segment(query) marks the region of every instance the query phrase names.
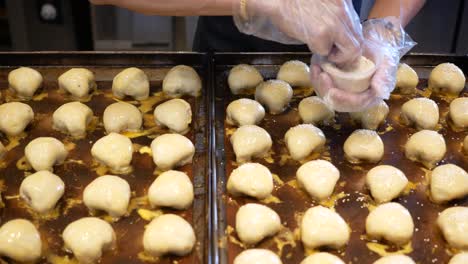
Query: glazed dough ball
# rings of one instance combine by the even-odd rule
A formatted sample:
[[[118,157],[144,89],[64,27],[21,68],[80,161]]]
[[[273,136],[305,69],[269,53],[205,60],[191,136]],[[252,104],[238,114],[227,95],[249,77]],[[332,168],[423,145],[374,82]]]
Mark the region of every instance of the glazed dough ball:
[[[464,264],[468,263],[468,252],[463,252],[455,255],[451,258],[448,264]]]
[[[64,144],[57,139],[52,137],[38,137],[30,142],[25,148],[25,156],[27,160],[34,170],[39,171],[45,170],[53,172],[53,166],[62,164],[66,158],[68,154],[68,152],[65,148]]]
[[[291,128],[286,132],[285,137],[285,142],[289,152],[291,156],[294,160],[302,160],[304,159],[313,152],[318,150],[324,146],[326,141],[325,136],[322,131],[318,128],[311,124],[301,124]]]
[[[125,131],[135,132],[140,130],[142,125],[142,115],[139,109],[135,106],[129,103],[123,102],[117,102],[108,106],[105,110],[103,116],[103,121],[106,132],[109,133],[116,132],[114,133],[127,132]]]
[[[193,185],[186,173],[174,170],[170,170],[163,173],[158,176],[151,185],[148,191],[148,198],[152,207],[169,207],[181,210],[189,208],[192,204],[194,197]]]
[[[272,145],[272,140],[270,136],[267,131],[262,128],[255,125],[246,125],[238,128],[232,135],[230,139],[232,145],[236,156],[237,162],[242,163],[250,161],[252,158],[256,157],[260,158],[266,156]]]
[[[401,118],[402,122],[406,125],[414,125],[418,130],[427,129],[434,129],[439,121],[439,109],[437,105],[433,100],[423,97],[421,98],[415,98],[410,100],[402,105],[401,111]]]
[[[69,224],[64,230],[62,235],[66,249],[71,251],[80,263],[98,263],[104,250],[105,251],[112,250],[116,244],[116,235],[111,225],[105,221],[95,217],[84,217]]]
[[[450,103],[450,111],[449,109],[451,119],[455,125],[456,126],[462,128],[467,128],[468,126],[468,97],[460,97],[462,98],[457,98]]]
[[[408,65],[404,63],[400,63],[400,64],[397,71],[396,78],[396,89],[398,89],[401,94],[410,94],[415,92],[416,90],[417,85],[419,81],[418,76],[415,70]]]
[[[40,171],[26,177],[22,182],[20,186],[19,192],[22,199],[34,210],[40,213],[45,213],[53,209],[58,201],[62,197],[64,193],[65,185],[63,181],[56,175],[48,171]]]
[[[322,125],[320,124],[329,125],[334,123],[335,111],[327,105],[320,97],[316,96],[313,96],[302,99],[298,107],[299,115],[303,123],[308,123],[316,125]]]
[[[195,152],[195,148],[192,142],[186,137],[182,135],[176,134],[165,134],[160,136],[159,136],[152,141],[151,146],[152,151],[153,155],[153,160],[157,167],[163,170],[168,170],[173,168],[178,167],[191,163]]]
[[[428,82],[428,87],[435,91],[442,92],[450,94],[458,94],[464,89],[466,80],[464,74],[461,69],[454,64],[450,63],[442,63],[437,66],[431,71]]]
[[[21,67],[12,71],[8,74],[8,78],[9,88],[15,92],[17,96],[24,99],[28,99],[32,98],[34,94],[41,86],[43,81],[43,77],[37,70],[27,67]]]
[[[190,95],[195,97],[199,96],[201,92],[202,84],[201,80],[197,72],[191,67],[184,65],[179,65],[172,68],[163,79],[162,89],[164,92],[166,94],[173,97],[185,95]]]
[[[266,206],[259,204],[250,203],[244,205],[239,208],[236,214],[236,231],[238,236],[242,242],[248,245],[254,245],[266,238],[274,235],[281,229],[281,223],[279,215],[273,210]]]
[[[403,255],[391,255],[383,257],[382,257],[373,263],[374,264],[415,264],[415,263],[410,257]]]
[[[383,123],[388,115],[389,111],[388,105],[382,100],[380,103],[373,106],[361,112],[354,112],[350,113],[351,118],[361,124],[363,128],[372,130],[376,130],[379,126],[379,125]]]
[[[375,131],[371,130],[362,129],[358,129],[353,132],[346,140],[344,144],[344,149],[345,155],[348,161],[352,163],[359,163],[364,161],[372,163],[376,163],[382,159],[384,152],[384,145],[379,135]]]
[[[59,88],[63,89],[69,93],[73,96],[79,98],[83,98],[88,96],[90,90],[95,88],[96,86],[94,74],[90,70],[83,68],[73,68],[59,76],[58,80]]]
[[[460,167],[453,164],[445,164],[437,167],[432,171],[431,176],[430,188],[432,200],[437,203],[442,203],[447,202],[454,199],[461,198],[468,195],[468,174],[465,170]]]
[[[11,102],[0,105],[0,131],[4,133],[9,136],[16,136],[22,133],[34,118],[34,113],[32,109],[29,105],[23,103],[17,102]]]
[[[239,126],[248,125],[255,125],[261,122],[265,115],[265,110],[261,104],[254,100],[246,98],[241,98],[230,103],[227,108],[226,113],[226,122],[231,125]]]
[[[137,100],[143,100],[148,98],[150,86],[148,78],[146,74],[140,69],[133,67],[122,70],[119,74],[114,77],[112,85],[112,90],[115,97],[122,99],[127,96],[132,97]]]
[[[466,250],[468,249],[468,207],[455,206],[457,207],[451,207],[441,212],[438,217],[437,223],[442,232],[443,236],[450,246],[457,249]]]
[[[255,96],[255,100],[262,104],[266,106],[270,114],[281,114],[287,107],[292,98],[293,94],[293,90],[289,84],[283,81],[279,80],[269,80],[260,84],[256,87]]]
[[[87,185],[83,192],[83,201],[90,211],[102,210],[108,213],[111,217],[118,218],[126,214],[131,194],[130,187],[126,180],[116,176],[110,175],[105,175],[97,178]]]
[[[384,239],[384,240],[397,245],[403,245],[409,242],[413,236],[414,226],[413,220],[408,210],[398,203],[391,202],[380,205],[370,212],[366,220],[366,232],[369,237],[377,239]]]
[[[252,89],[259,85],[264,80],[262,76],[258,70],[254,67],[249,65],[243,64],[239,64],[231,69],[228,78],[228,85],[230,89],[233,94],[238,94],[247,89]]]
[[[143,243],[145,251],[156,257],[166,254],[173,254],[179,256],[183,256],[189,254],[192,250],[195,244],[196,240],[194,231],[191,225],[184,219],[178,215],[170,214],[165,214],[152,220],[146,227],[143,237]]]
[[[280,68],[277,75],[277,80],[282,80],[288,83],[294,87],[310,87],[311,85],[309,66],[301,61],[296,60],[292,60],[284,63]]]
[[[431,168],[443,158],[446,152],[446,146],[445,141],[442,135],[434,131],[430,130],[422,130],[410,136],[405,146],[405,156],[412,161],[416,161],[420,162],[427,167]]]
[[[261,199],[267,198],[273,190],[274,185],[272,175],[268,168],[261,164],[257,163],[245,163],[240,166],[232,171],[229,177],[227,184],[227,189],[230,194],[234,196],[245,195]]]
[[[323,160],[314,160],[306,163],[301,166],[297,171],[296,175],[300,186],[304,188],[310,196],[319,201],[324,200],[330,197],[340,176],[339,170],[331,163],[327,161]]]
[[[281,259],[273,252],[269,250],[265,249],[249,249],[242,251],[240,254],[235,257],[233,264],[282,264]]]
[[[340,258],[332,254],[324,252],[318,252],[320,253],[315,253],[311,255],[310,255],[301,262],[301,264],[345,264]]]
[[[42,244],[39,232],[36,228],[30,221],[22,219],[16,219],[6,222],[0,229],[0,256],[2,255],[19,262],[33,262],[41,257]]]
[[[336,249],[343,247],[348,243],[350,236],[350,229],[347,224],[339,214],[326,207],[320,206],[315,206],[306,211],[303,217],[300,229],[302,242],[307,249],[312,249],[324,246],[330,247]]]
[[[191,107],[189,103],[182,99],[173,99],[163,103],[159,105],[155,108],[154,113],[155,122],[159,125],[167,127],[172,131],[176,133],[185,134],[190,130],[189,126],[192,120],[192,114]]]
[[[132,160],[133,151],[133,147],[132,143],[130,139],[122,135],[113,132],[96,141],[91,149],[91,153],[94,158],[100,163],[108,167],[113,171],[117,173],[124,173],[130,171],[130,164]]]
[[[366,183],[369,189],[372,196],[377,203],[383,203],[388,202],[398,197],[404,190],[408,184],[408,180],[405,174],[400,170],[395,167],[388,165],[381,165],[375,167],[368,171],[366,178]]]
[[[92,110],[86,105],[79,102],[71,102],[63,105],[58,108],[53,114],[53,128],[62,132],[69,134],[74,137],[81,137],[86,135],[86,129],[87,125],[91,122],[93,115]]]

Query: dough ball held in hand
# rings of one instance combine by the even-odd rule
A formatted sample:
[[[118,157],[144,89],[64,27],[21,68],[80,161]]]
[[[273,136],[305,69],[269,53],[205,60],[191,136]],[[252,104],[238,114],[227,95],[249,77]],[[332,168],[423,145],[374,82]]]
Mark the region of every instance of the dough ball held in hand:
[[[379,162],[382,158],[384,153],[384,146],[383,142],[380,137],[375,131],[371,130],[362,129],[358,129],[353,132],[346,140],[344,144],[344,148],[345,156],[348,161],[352,163],[360,163],[364,162],[375,163]]]
[[[31,208],[40,213],[45,213],[53,209],[64,193],[65,189],[65,185],[63,181],[56,175],[48,171],[40,171],[26,177],[22,182],[19,190],[20,196]]]
[[[90,91],[96,87],[95,78],[94,74],[90,70],[83,68],[73,68],[59,76],[58,81],[59,87],[64,90],[71,94],[73,97],[82,99],[88,97]]]
[[[34,118],[34,114],[33,110],[29,105],[19,102],[11,102],[0,105],[0,131],[4,133],[9,136],[16,136],[24,132],[25,128],[29,125]]]
[[[402,105],[401,111],[401,118],[402,122],[406,125],[413,125],[419,130],[427,129],[432,130],[435,128],[439,121],[439,109],[437,105],[433,100],[427,98],[421,97],[423,98],[415,98],[410,100]]]
[[[184,65],[179,65],[172,68],[166,75],[163,80],[162,89],[164,93],[171,97],[176,97],[184,95],[188,95],[192,96],[197,97],[201,94],[202,83],[200,78],[197,72],[191,67]]]
[[[410,136],[405,146],[405,156],[412,161],[416,161],[421,163],[428,168],[434,167],[438,162],[442,160],[445,155],[446,151],[446,144],[443,136],[435,131],[429,130],[422,130]]]
[[[37,70],[27,67],[21,67],[11,71],[8,75],[8,81],[10,90],[14,91],[19,98],[24,99],[31,99],[34,95],[37,90],[41,87],[43,82],[43,78],[41,74]]]
[[[71,102],[63,105],[58,108],[53,114],[53,128],[64,133],[69,134],[74,137],[82,137],[86,135],[86,129],[88,125],[92,120],[93,114],[92,110],[86,105],[79,102]]]
[[[244,195],[252,197],[259,199],[263,199],[268,197],[273,190],[274,185],[273,181],[273,177],[271,173],[268,168],[261,164],[257,163],[245,163],[240,166],[232,171],[229,177],[227,184],[227,190],[231,195],[236,196]]]
[[[192,114],[191,107],[189,103],[182,99],[173,99],[163,103],[159,105],[155,108],[154,113],[155,122],[159,125],[164,126],[168,128],[172,131],[176,133],[182,134],[186,134],[190,130],[189,126],[192,120]]]
[[[195,148],[192,142],[186,137],[182,135],[178,134],[164,134],[159,136],[152,141],[151,146],[152,151],[153,155],[153,160],[157,167],[162,170],[169,170],[173,168],[182,166],[191,163],[195,152]]]
[[[62,164],[65,160],[68,154],[68,152],[65,148],[64,144],[57,139],[52,137],[40,137],[31,141],[25,148],[25,155],[26,159],[33,169],[37,171],[47,170],[53,172],[53,166]]]
[[[238,128],[232,135],[230,139],[232,145],[235,153],[237,162],[240,163],[248,162],[253,158],[262,158],[267,156],[269,151],[272,146],[272,140],[270,136],[266,130],[260,127],[253,125],[246,125]]]
[[[135,106],[129,103],[123,102],[117,102],[108,106],[105,110],[103,116],[103,122],[107,133],[112,133],[131,132],[135,132],[140,130],[142,126],[143,118],[141,113],[139,109]]]
[[[416,90],[419,81],[418,76],[415,70],[405,63],[400,63],[396,74],[396,83],[395,87],[397,91],[398,90],[400,94],[413,94]]]
[[[382,100],[381,102],[364,110],[360,112],[351,112],[350,114],[351,118],[361,124],[363,128],[372,130],[376,130],[380,125],[380,124],[384,123],[387,116],[389,112],[389,108],[387,104]]]
[[[265,110],[261,104],[254,100],[246,98],[242,98],[231,102],[228,106],[226,110],[226,122],[230,125],[238,126],[249,125],[255,125],[261,122],[265,115]]]
[[[258,70],[254,67],[250,65],[244,64],[239,64],[232,68],[229,73],[228,80],[228,85],[230,89],[232,94],[240,94],[248,90],[254,89],[258,85],[264,80],[262,76]]]
[[[151,185],[148,190],[148,197],[150,204],[154,207],[169,207],[181,210],[189,208],[192,204],[194,197],[193,185],[189,177],[183,172],[172,170],[163,173],[158,176]]]
[[[144,100],[148,98],[150,85],[147,75],[140,69],[133,67],[122,70],[119,74],[114,77],[112,85],[112,91],[115,97],[122,99],[128,96],[132,97],[136,100]]]
[[[301,61],[296,60],[292,60],[284,63],[280,68],[277,75],[277,79],[284,81],[288,83],[293,87],[311,87],[310,74],[309,66]]]
[[[256,87],[255,96],[255,100],[262,104],[266,106],[270,114],[280,114],[285,111],[289,104],[291,100],[293,95],[293,91],[290,85],[284,81],[278,80],[270,80],[260,84]]]
[[[322,131],[318,128],[311,124],[301,124],[291,128],[286,132],[285,137],[285,142],[288,149],[289,153],[294,160],[303,160],[313,152],[320,150],[325,144],[326,138]]]
[[[21,219],[14,219],[3,224],[0,228],[0,256],[5,256],[15,261],[23,263],[26,262],[35,262],[41,257],[42,245],[40,234],[37,229],[29,220]]]
[[[319,96],[311,96],[301,100],[298,107],[299,115],[303,123],[307,123],[315,125],[330,125],[334,123],[335,111],[328,106]]]
[[[431,71],[428,82],[428,87],[434,91],[448,94],[457,95],[464,89],[466,81],[465,75],[459,67],[452,63],[443,63],[438,65]]]
[[[244,205],[239,208],[236,214],[236,233],[242,242],[248,245],[254,245],[266,238],[275,235],[281,229],[281,223],[279,215],[273,210],[266,206],[260,204],[250,203]]]
[[[110,168],[112,172],[119,173],[128,173],[131,169],[130,165],[132,160],[133,154],[133,147],[132,143],[130,139],[122,135],[115,133],[111,133],[96,141],[93,145],[91,149],[91,153],[94,158],[100,163]]]

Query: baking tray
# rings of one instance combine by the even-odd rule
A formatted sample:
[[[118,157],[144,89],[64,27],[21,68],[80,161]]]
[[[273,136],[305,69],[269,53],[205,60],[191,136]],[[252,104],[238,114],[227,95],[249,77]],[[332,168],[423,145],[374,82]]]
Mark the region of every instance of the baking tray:
[[[309,53],[251,54],[219,53],[214,56],[214,84],[216,88],[214,109],[215,135],[212,139],[216,154],[212,158],[216,167],[213,176],[213,219],[213,250],[215,263],[232,263],[235,256],[244,249],[235,232],[235,215],[239,206],[249,202],[259,203],[255,199],[231,197],[226,191],[226,184],[229,174],[237,165],[228,134],[234,131],[234,127],[225,124],[225,111],[228,103],[243,96],[235,96],[231,94],[227,85],[227,77],[230,69],[237,64],[244,63],[254,65],[267,80],[275,77],[280,65],[288,60],[297,59],[308,63],[311,57]],[[411,243],[412,251],[408,245],[402,249],[386,248],[386,252],[397,251],[408,254],[418,263],[447,263],[450,256],[454,251],[447,247],[435,223],[438,213],[449,206],[458,205],[468,206],[468,198],[457,200],[444,205],[435,205],[429,201],[426,192],[428,170],[404,157],[403,147],[409,136],[417,130],[401,125],[398,120],[401,105],[413,96],[405,96],[393,95],[389,102],[390,112],[385,124],[379,127],[378,131],[385,145],[385,154],[380,164],[393,165],[403,170],[412,184],[412,189],[396,200],[411,211],[415,226],[415,232]],[[277,203],[272,199],[260,202],[275,210],[281,218],[284,228],[274,237],[264,240],[255,247],[270,249],[280,254],[283,263],[300,263],[306,255],[298,234],[298,223],[302,213],[317,204],[296,186],[295,173],[301,163],[289,160],[283,138],[288,128],[300,123],[296,107],[305,94],[303,90],[295,90],[295,95],[290,108],[281,115],[273,116],[268,113],[259,125],[269,132],[273,141],[273,162],[265,159],[253,159],[269,167],[272,173],[278,175],[281,181],[275,180],[275,188],[272,194],[282,202]],[[327,250],[338,255],[347,263],[371,264],[381,256],[374,251],[383,250],[382,244],[369,244],[373,251],[369,250],[365,233],[365,219],[373,202],[365,185],[365,173],[376,164],[353,165],[344,160],[343,143],[352,131],[360,127],[352,123],[347,114],[339,113],[337,117],[337,127],[321,127],[327,137],[326,150],[314,158],[330,159],[341,172],[341,177],[335,188],[333,199],[326,202],[326,206],[333,206],[350,225],[352,232],[349,244],[341,251]],[[443,134],[449,149],[442,163],[453,163],[468,170],[468,157],[461,153],[461,143],[467,132],[453,131],[447,123],[448,99],[431,94],[420,92],[416,96],[428,96],[439,104],[441,116],[439,132]],[[468,71],[468,58],[464,56],[457,56],[438,54],[412,54],[402,59],[418,72],[420,80],[418,87],[422,89],[427,86],[427,78],[432,68],[439,63],[452,62],[458,65],[467,75]],[[462,94],[467,97],[468,91],[466,87]]]
[[[38,70],[44,77],[43,88],[33,100],[27,102],[35,112],[35,118],[32,125],[27,128],[25,138],[19,140],[17,146],[9,145],[10,140],[2,134],[0,139],[4,144],[13,147],[7,154],[0,170],[1,195],[5,206],[0,209],[0,223],[16,218],[24,218],[32,220],[39,229],[43,243],[43,254],[48,257],[40,263],[66,263],[73,256],[64,251],[61,233],[70,222],[89,215],[87,208],[81,201],[82,192],[85,186],[100,174],[106,173],[93,160],[90,154],[90,149],[93,143],[104,135],[102,123],[102,114],[107,105],[116,102],[112,97],[111,86],[113,77],[124,68],[132,66],[141,68],[149,76],[152,97],[141,105],[149,111],[145,114],[144,123],[145,129],[155,126],[152,116],[154,106],[167,99],[153,94],[161,90],[162,79],[170,68],[179,64],[186,64],[195,68],[203,80],[202,97],[183,97],[192,106],[193,118],[190,131],[187,135],[195,145],[196,151],[193,163],[177,169],[186,172],[193,181],[195,197],[193,207],[183,211],[161,209],[165,213],[175,213],[184,217],[193,225],[197,239],[196,245],[192,253],[185,257],[170,256],[161,258],[158,263],[206,263],[211,262],[209,251],[210,218],[209,201],[209,132],[207,128],[210,78],[209,61],[205,54],[195,53],[114,52],[35,52],[31,53],[0,53],[0,88],[3,102],[9,98],[7,78],[9,71],[20,66],[29,66]],[[54,172],[62,178],[66,186],[64,197],[60,200],[56,211],[46,217],[31,212],[18,196],[20,183],[30,171],[25,171],[22,163],[25,145],[38,136],[53,136],[64,142],[71,150],[64,165],[55,166]],[[138,209],[150,209],[146,201],[145,196],[150,185],[155,178],[155,166],[150,155],[135,151],[132,162],[133,172],[127,175],[121,175],[131,186],[132,194],[130,206],[134,209],[126,216],[111,224],[117,236],[117,250],[104,253],[101,263],[146,263],[156,261],[143,253],[142,238],[145,225],[149,222],[140,216]],[[57,77],[71,67],[86,67],[95,73],[98,88],[89,101],[85,102],[99,119],[95,129],[83,139],[75,140],[51,128],[51,115],[61,105],[72,100],[68,95],[58,90]],[[157,134],[166,133],[167,129],[152,130],[148,135],[131,138],[136,147],[149,146],[152,140]],[[98,216],[106,219],[104,214]],[[141,216],[147,217],[147,212]]]

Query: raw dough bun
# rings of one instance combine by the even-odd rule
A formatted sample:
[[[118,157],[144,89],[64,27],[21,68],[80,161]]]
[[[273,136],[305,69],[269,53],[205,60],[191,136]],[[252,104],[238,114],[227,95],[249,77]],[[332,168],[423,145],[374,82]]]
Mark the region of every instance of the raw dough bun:
[[[113,171],[117,173],[124,173],[130,171],[130,164],[132,160],[133,151],[133,147],[132,143],[130,139],[122,135],[113,132],[96,141],[91,149],[91,153],[94,158],[100,163],[108,167]]]
[[[423,97],[421,98],[415,98],[408,101],[402,105],[401,112],[401,118],[402,122],[406,125],[413,125],[419,130],[427,129],[431,130],[435,128],[439,121],[439,109],[437,105],[433,100]]]
[[[403,255],[390,255],[388,256],[382,257],[373,263],[374,264],[416,264],[410,257]]]
[[[247,245],[254,245],[266,238],[274,235],[281,229],[281,223],[279,215],[275,211],[264,205],[252,203],[248,203],[239,208],[236,214],[236,232],[241,241]]]
[[[430,188],[432,200],[437,203],[442,203],[447,202],[454,199],[461,198],[468,195],[468,174],[465,170],[460,167],[453,164],[445,164],[437,167],[432,171],[431,176]]]
[[[314,160],[308,162],[304,164],[298,169],[296,174],[299,185],[304,188],[310,196],[319,201],[325,200],[330,197],[334,190],[336,184],[340,176],[339,170],[331,163],[327,161],[323,160]]]
[[[332,254],[324,252],[318,252],[320,253],[315,253],[309,256],[303,260],[300,264],[345,264],[340,258]]]
[[[238,163],[242,163],[250,161],[252,158],[256,157],[261,158],[267,156],[268,152],[272,146],[272,140],[270,136],[266,130],[262,128],[255,125],[246,125],[238,128],[232,135],[230,139],[232,145],[235,153],[236,157]]]
[[[363,128],[372,130],[376,130],[380,124],[384,123],[387,117],[389,112],[389,108],[387,104],[383,100],[379,103],[361,112],[354,112],[350,113],[351,118],[361,124]]]
[[[256,87],[255,94],[255,100],[262,104],[266,106],[270,114],[281,114],[288,106],[291,100],[293,95],[293,91],[290,85],[284,81],[278,80],[267,80],[269,81],[263,82]]]
[[[413,161],[417,161],[422,163],[425,167],[431,168],[441,160],[444,156],[446,152],[446,145],[443,136],[435,131],[429,130],[422,130],[410,136],[405,146],[405,154],[407,158]]]
[[[408,65],[404,63],[400,63],[396,75],[396,89],[402,94],[411,94],[415,92],[416,90],[417,85],[419,81],[418,76],[415,70]]]
[[[451,207],[441,212],[438,217],[437,223],[445,239],[451,247],[458,249],[464,250],[468,250],[468,207],[455,206],[457,207]]]
[[[379,135],[375,131],[371,130],[362,129],[358,129],[353,132],[346,140],[344,144],[344,148],[345,156],[349,162],[354,163],[359,163],[364,161],[372,163],[376,163],[382,159],[384,152],[384,145]]]
[[[294,160],[302,160],[309,156],[312,152],[320,150],[325,144],[326,139],[322,131],[318,128],[311,124],[301,124],[291,128],[286,132],[285,137],[285,142],[289,152],[291,156]]]
[[[96,210],[102,210],[108,213],[111,217],[118,218],[126,214],[131,194],[130,187],[126,180],[116,176],[110,175],[105,175],[97,178],[87,185],[83,192],[83,201],[90,211],[92,212]]]
[[[347,224],[339,214],[326,207],[320,206],[316,206],[307,210],[304,214],[300,228],[301,232],[301,238],[305,248],[312,249],[318,248],[324,246],[330,247],[336,249],[343,247],[348,243],[350,236],[350,229]]]
[[[37,70],[27,67],[21,67],[12,71],[8,74],[8,78],[9,88],[15,92],[17,96],[24,99],[28,99],[32,98],[37,89],[41,87],[43,81],[43,77]]]
[[[468,128],[468,97],[460,97],[462,98],[457,98],[450,103],[450,117],[456,127],[464,128]]]
[[[201,80],[197,72],[191,67],[184,65],[179,65],[172,68],[163,79],[162,89],[164,92],[166,94],[173,97],[185,95],[190,95],[195,97],[199,96],[201,92],[202,84]]]
[[[411,240],[414,230],[414,224],[411,215],[407,209],[398,203],[390,202],[392,203],[386,203],[378,206],[370,212],[366,219],[366,233],[370,238],[381,239],[400,246],[406,244]]]
[[[157,167],[162,170],[168,170],[173,168],[178,167],[191,163],[195,152],[195,148],[192,142],[186,137],[182,135],[178,134],[165,134],[160,136],[159,136],[152,141],[151,146],[152,151],[153,155],[153,160]]]
[[[262,76],[258,70],[254,67],[246,64],[239,64],[231,69],[228,78],[228,85],[230,89],[233,94],[238,94],[247,89],[252,89],[259,85],[264,80]]]
[[[62,235],[66,249],[70,250],[78,260],[81,263],[98,263],[103,251],[112,250],[116,245],[116,235],[111,225],[105,221],[95,217],[84,217],[69,224],[64,230]]]
[[[53,128],[62,132],[69,134],[74,137],[81,137],[86,135],[86,128],[91,121],[93,116],[93,111],[86,105],[79,102],[71,102],[63,105],[58,108],[53,114]]]
[[[34,113],[32,109],[29,105],[23,103],[17,102],[11,102],[0,105],[0,131],[4,133],[9,136],[16,136],[24,132],[24,130],[30,123],[34,118]]]
[[[273,177],[271,173],[268,168],[261,164],[257,163],[245,163],[240,166],[232,171],[229,177],[227,184],[227,189],[230,194],[234,196],[245,195],[253,197],[258,199],[262,199],[266,198],[270,195],[273,190],[274,185],[273,182]]]
[[[63,181],[56,175],[48,171],[40,171],[26,177],[22,182],[19,191],[21,198],[34,210],[40,213],[45,213],[53,209],[64,193],[65,185]]]
[[[468,263],[468,252],[463,252],[455,255],[451,258],[448,264],[464,264]]]
[[[95,78],[94,74],[90,70],[83,68],[73,68],[59,76],[58,80],[59,88],[63,89],[69,93],[73,96],[77,98],[84,98],[88,96],[90,90],[96,88]]]
[[[103,116],[103,122],[107,133],[111,133],[113,132],[117,133],[129,131],[131,132],[135,132],[140,130],[142,126],[142,115],[139,109],[135,106],[129,103],[123,102],[117,102],[108,106],[105,110]]]
[[[181,210],[189,208],[192,204],[194,197],[194,189],[191,181],[187,174],[183,172],[172,170],[163,173],[158,176],[151,185],[148,191],[148,198],[152,207],[169,207]]]
[[[431,71],[428,82],[428,87],[435,91],[458,95],[464,88],[466,80],[464,74],[460,68],[454,64],[450,63],[443,63],[438,65]]]
[[[33,224],[29,220],[19,219],[15,219],[7,222],[0,228],[0,255],[6,256],[18,262],[34,262],[41,257],[42,244],[39,232]]]
[[[143,100],[148,98],[149,94],[150,86],[148,78],[146,74],[142,70],[135,67],[131,67],[123,70],[118,74],[114,77],[112,85],[112,90],[115,97],[122,99],[127,96],[132,97],[137,100]]]
[[[233,264],[282,264],[281,259],[273,252],[267,249],[249,249],[242,251],[240,254],[235,257]]]
[[[309,66],[301,61],[296,60],[292,60],[284,63],[280,68],[277,75],[277,80],[282,80],[288,83],[293,87],[311,87],[310,73]]]
[[[226,113],[226,122],[231,125],[239,126],[248,125],[255,125],[261,122],[265,115],[265,109],[261,104],[254,100],[246,98],[241,98],[230,103],[227,108]]]
[[[405,174],[400,170],[395,167],[388,165],[381,165],[375,167],[368,171],[366,178],[366,184],[369,189],[372,196],[377,203],[385,203],[390,201],[398,197],[404,190],[408,184],[408,180]]]
[[[34,170],[38,171],[47,170],[53,172],[53,166],[62,164],[65,160],[68,154],[68,152],[65,148],[64,144],[57,139],[52,137],[38,137],[30,142],[25,148],[25,156],[27,160]]]
[[[194,231],[191,225],[184,219],[178,215],[170,214],[164,214],[152,220],[146,227],[143,237],[143,243],[145,251],[156,257],[166,254],[173,254],[179,256],[183,256],[189,254],[195,245],[196,239]]]
[[[191,107],[189,103],[182,99],[173,99],[163,103],[159,105],[155,108],[154,113],[155,122],[159,125],[167,127],[172,131],[176,133],[185,134],[190,130],[189,126],[192,120],[192,114]]]
[[[328,125],[333,124],[335,120],[334,121],[335,114],[334,110],[327,105],[320,97],[316,96],[313,96],[302,99],[298,106],[299,115],[303,123],[308,123],[316,125]]]

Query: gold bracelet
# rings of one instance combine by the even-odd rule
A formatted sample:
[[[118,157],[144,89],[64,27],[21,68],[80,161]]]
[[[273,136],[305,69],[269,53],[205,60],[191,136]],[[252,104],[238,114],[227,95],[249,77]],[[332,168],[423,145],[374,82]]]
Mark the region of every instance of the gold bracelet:
[[[248,20],[247,7],[247,0],[240,0],[240,15],[243,20]]]

